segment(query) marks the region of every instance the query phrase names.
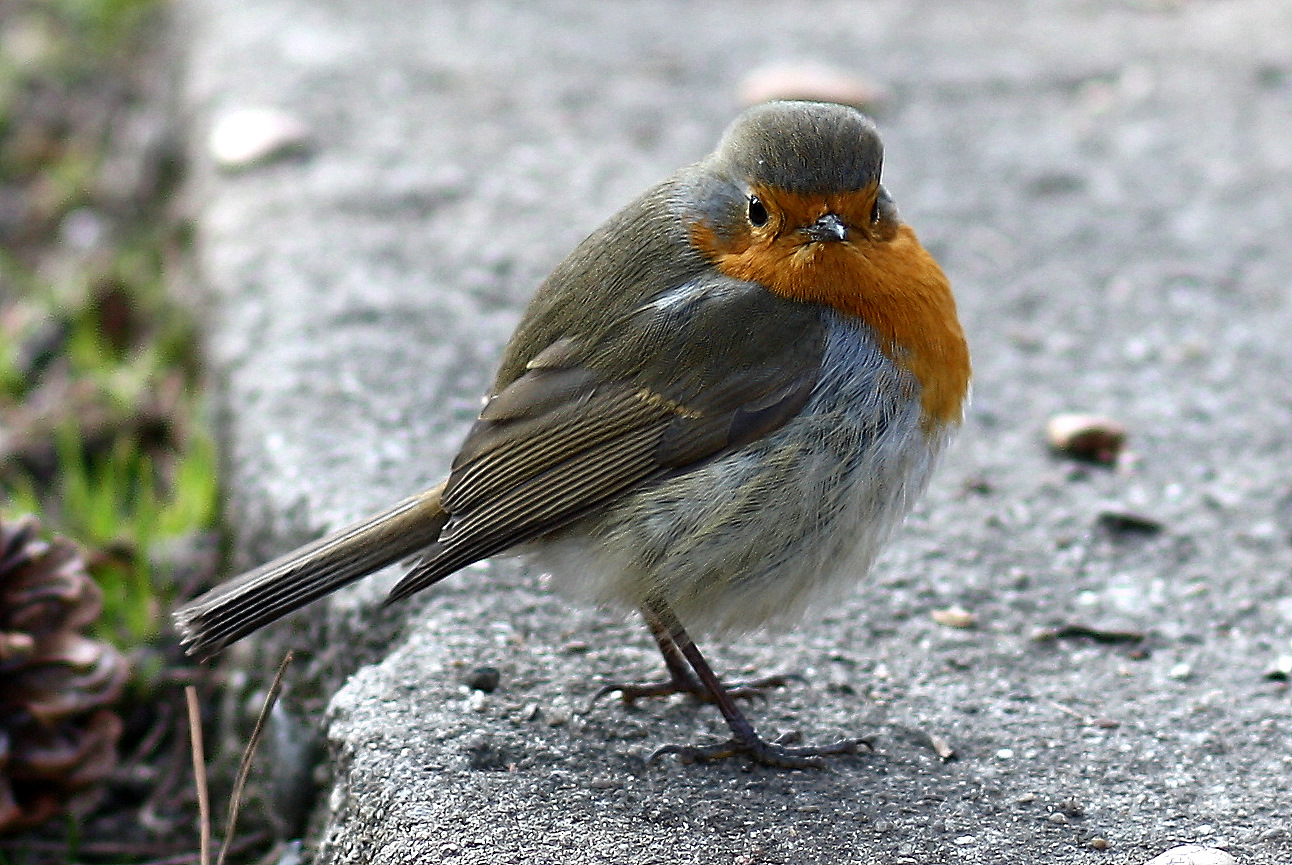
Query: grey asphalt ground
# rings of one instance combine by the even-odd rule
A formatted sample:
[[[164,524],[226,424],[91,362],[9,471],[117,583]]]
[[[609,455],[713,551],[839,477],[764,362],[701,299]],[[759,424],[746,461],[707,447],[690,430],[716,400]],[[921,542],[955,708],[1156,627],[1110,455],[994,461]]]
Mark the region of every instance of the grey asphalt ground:
[[[468,570],[400,609],[374,610],[395,572],[350,590],[270,633],[261,647],[304,646],[291,705],[329,705],[299,724],[326,736],[330,779],[315,820],[319,863],[1141,863],[1180,842],[1226,848],[1243,865],[1292,863],[1292,693],[1269,673],[1292,648],[1292,5],[1283,0],[830,2],[406,3],[389,0],[183,0],[177,36],[188,46],[184,110],[192,132],[194,217],[236,562],[246,566],[440,479],[529,292],[580,238],[644,187],[707,152],[736,111],[741,77],[772,61],[837,63],[887,87],[892,95],[879,121],[887,146],[886,186],[954,282],[975,357],[975,399],[963,433],[900,538],[850,599],[791,632],[702,644],[719,670],[806,673],[749,711],[764,733],[798,730],[810,741],[870,733],[876,753],[839,760],[823,773],[643,761],[659,745],[721,737],[715,711],[683,701],[585,706],[601,682],[657,675],[657,657],[643,628],[610,612],[572,609],[509,561]],[[223,111],[262,104],[291,111],[312,129],[311,153],[232,175],[212,168],[203,137]],[[1133,458],[1118,471],[1078,466],[1047,454],[1041,432],[1049,415],[1070,409],[1111,413],[1130,427]],[[1068,623],[1145,634],[1139,644],[1036,636]],[[1138,513],[1161,524],[1159,533],[1107,529],[1101,513]],[[498,667],[501,686],[474,698],[461,682],[480,665]],[[978,617],[972,630],[938,625],[931,613],[958,605]],[[956,749],[945,763],[929,743],[932,734]]]

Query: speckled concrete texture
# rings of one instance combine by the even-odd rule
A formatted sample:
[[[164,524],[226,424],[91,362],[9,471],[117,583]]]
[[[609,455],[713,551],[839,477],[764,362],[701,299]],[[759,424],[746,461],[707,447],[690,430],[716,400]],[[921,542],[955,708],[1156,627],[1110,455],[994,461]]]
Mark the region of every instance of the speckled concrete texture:
[[[332,775],[316,861],[340,863],[1142,863],[1177,843],[1223,846],[1244,865],[1292,862],[1292,693],[1270,673],[1292,646],[1292,6],[1282,0],[942,0],[938,2],[391,2],[387,0],[183,0],[198,263],[209,301],[208,347],[216,375],[236,560],[247,564],[439,480],[530,291],[580,238],[642,188],[708,151],[734,113],[741,77],[765,63],[834,63],[880,83],[892,94],[879,120],[887,148],[886,185],[955,284],[976,361],[975,399],[964,432],[898,541],[849,601],[792,632],[703,645],[720,671],[798,670],[809,677],[749,709],[761,731],[801,730],[807,740],[871,733],[876,751],[812,773],[643,761],[656,746],[722,736],[715,711],[683,701],[585,706],[602,681],[656,675],[656,655],[642,627],[604,611],[572,610],[509,562],[467,570],[400,610],[374,612],[390,574],[302,614],[312,658],[296,688],[329,691],[352,673],[324,716],[305,719],[328,735]],[[262,104],[289,110],[312,130],[309,153],[238,173],[214,170],[203,137],[223,111]],[[1106,412],[1129,426],[1132,458],[1118,471],[1069,464],[1046,453],[1042,431],[1048,416],[1067,409]],[[1037,633],[1071,624],[1145,635],[1131,644]],[[494,694],[472,697],[462,678],[484,664],[502,673]],[[977,616],[972,630],[939,626],[930,614],[957,605]],[[1101,513],[1146,516],[1160,531],[1123,530]],[[940,760],[929,736],[945,738],[956,757]]]

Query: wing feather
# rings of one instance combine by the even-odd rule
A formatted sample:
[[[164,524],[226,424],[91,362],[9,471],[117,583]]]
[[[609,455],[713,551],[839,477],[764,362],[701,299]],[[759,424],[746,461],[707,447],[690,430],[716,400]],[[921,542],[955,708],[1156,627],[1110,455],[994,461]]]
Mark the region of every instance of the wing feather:
[[[456,459],[441,500],[450,517],[440,537],[389,595],[392,601],[409,595],[468,564],[557,530],[611,502],[625,492],[686,471],[771,433],[794,417],[810,399],[819,378],[826,337],[819,309],[783,300],[751,283],[701,281],[680,287],[637,308],[602,332],[577,340],[566,335],[535,351],[522,374],[505,383],[486,405]]]

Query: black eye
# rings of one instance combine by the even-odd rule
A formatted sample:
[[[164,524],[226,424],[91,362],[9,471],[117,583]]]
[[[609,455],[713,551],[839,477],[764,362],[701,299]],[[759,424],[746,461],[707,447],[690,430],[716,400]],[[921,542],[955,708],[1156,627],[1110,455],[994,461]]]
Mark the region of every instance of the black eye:
[[[765,225],[769,218],[768,210],[756,196],[750,196],[748,208],[748,217],[752,225],[759,227]]]
[[[880,203],[878,198],[872,207],[872,211],[870,217],[870,221],[871,225],[876,225],[880,222],[881,214]]]

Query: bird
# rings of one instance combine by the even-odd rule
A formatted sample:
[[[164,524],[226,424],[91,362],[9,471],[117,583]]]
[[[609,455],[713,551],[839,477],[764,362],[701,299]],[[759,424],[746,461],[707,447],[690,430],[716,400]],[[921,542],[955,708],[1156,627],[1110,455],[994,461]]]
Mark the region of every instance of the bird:
[[[548,575],[553,588],[578,601],[639,611],[660,649],[669,677],[660,683],[612,685],[628,701],[655,694],[688,693],[715,705],[731,730],[730,740],[704,745],[669,745],[658,750],[695,763],[734,757],[781,768],[820,767],[827,756],[859,752],[860,738],[813,746],[762,738],[735,701],[781,681],[777,676],[746,685],[724,684],[701,654],[689,631],[725,636],[796,622],[857,584],[928,483],[935,463],[963,421],[971,380],[969,353],[948,278],[899,213],[882,180],[883,147],[874,122],[854,108],[832,103],[776,100],[748,108],[734,119],[711,154],[646,190],[584,239],[541,283],[503,352],[495,380],[442,483],[209,590],[174,614],[186,651],[204,660],[264,625],[383,567],[412,560],[385,602],[403,600],[480,559],[517,554]]]

